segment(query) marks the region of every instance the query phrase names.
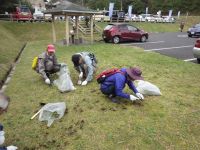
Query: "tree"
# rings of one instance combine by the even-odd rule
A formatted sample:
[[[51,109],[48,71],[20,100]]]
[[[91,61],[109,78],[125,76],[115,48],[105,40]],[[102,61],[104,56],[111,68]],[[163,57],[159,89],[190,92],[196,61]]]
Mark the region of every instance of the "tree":
[[[15,7],[20,5],[19,0],[0,0],[0,14],[4,14],[5,12],[9,12],[9,13],[14,11],[14,9]],[[21,0],[20,3],[21,1],[21,5],[27,5],[32,11],[32,7],[30,3],[26,0]]]

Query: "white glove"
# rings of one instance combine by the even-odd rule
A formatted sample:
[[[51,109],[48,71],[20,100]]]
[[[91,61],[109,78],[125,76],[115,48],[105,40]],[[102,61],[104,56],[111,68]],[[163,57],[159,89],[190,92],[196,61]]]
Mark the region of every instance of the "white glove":
[[[140,99],[134,96],[134,95],[130,95],[130,100],[133,101]]]
[[[49,78],[47,78],[46,80],[45,78],[45,83],[49,85],[51,83]]]
[[[7,149],[8,150],[17,150],[18,148],[18,147],[11,145],[12,146],[8,146]]]
[[[143,100],[144,98],[144,96],[140,93],[136,93],[136,95],[139,99]]]
[[[80,72],[79,77],[79,79],[82,79],[83,75],[83,72]]]
[[[88,82],[86,80],[82,82],[82,85],[87,85]]]
[[[81,85],[82,81],[80,80],[78,80],[77,84],[80,85]]]

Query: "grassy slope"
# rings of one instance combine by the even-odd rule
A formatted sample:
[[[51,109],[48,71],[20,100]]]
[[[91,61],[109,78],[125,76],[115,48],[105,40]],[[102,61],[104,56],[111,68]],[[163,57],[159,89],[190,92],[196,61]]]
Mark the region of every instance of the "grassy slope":
[[[2,79],[8,70],[8,69],[12,63],[19,51],[22,46],[22,44],[9,30],[5,29],[5,28],[1,23],[0,25],[0,38],[1,36],[0,45],[1,45],[0,48],[0,79]]]
[[[48,40],[51,41],[51,23],[24,23],[8,22],[0,21],[0,38],[1,36],[0,45],[0,79],[2,80],[8,70],[19,52],[23,45],[24,44],[28,41]],[[57,36],[60,40],[63,35],[64,27],[63,23],[58,22],[56,25],[57,35]]]
[[[54,87],[49,87],[45,85],[40,77],[36,73],[31,70],[31,58],[35,55],[41,53],[47,43],[43,42],[30,42],[27,46],[18,65],[14,76],[6,91],[11,98],[12,102],[6,115],[1,116],[1,122],[4,124],[6,132],[6,144],[11,144],[16,145],[21,149],[80,149],[154,149],[199,149],[200,147],[198,140],[200,137],[199,125],[200,105],[199,99],[200,95],[200,85],[199,87],[200,78],[197,78],[200,72],[199,65],[185,62],[150,52],[146,53],[142,49],[126,47],[110,44],[99,44],[87,46],[77,46],[65,47],[57,46],[57,55],[60,62],[64,62],[68,64],[73,82],[75,82],[77,75],[72,65],[70,58],[72,54],[81,50],[90,50],[96,54],[99,61],[99,65],[98,72],[108,67],[120,67],[139,66],[142,68],[145,79],[155,84],[160,88],[163,95],[158,97],[154,96],[145,97],[145,101],[140,105],[136,104],[134,105],[122,99],[123,103],[119,105],[112,103],[106,99],[106,97],[99,92],[99,85],[94,81],[85,87],[77,86],[77,90],[72,92],[62,94]],[[66,102],[68,109],[68,113],[59,121],[54,122],[50,128],[46,128],[46,123],[41,123],[36,118],[30,122],[30,118],[39,107],[39,102],[57,102],[62,101]],[[125,89],[126,92],[132,92],[128,89]]]

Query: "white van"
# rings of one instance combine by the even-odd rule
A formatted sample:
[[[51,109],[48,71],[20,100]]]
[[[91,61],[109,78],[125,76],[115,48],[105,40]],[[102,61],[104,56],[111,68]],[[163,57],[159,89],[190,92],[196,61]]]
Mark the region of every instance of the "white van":
[[[33,19],[36,20],[51,20],[52,18],[51,14],[46,14],[44,15],[43,11],[44,11],[47,9],[43,7],[39,7],[35,6],[35,10],[33,14]]]

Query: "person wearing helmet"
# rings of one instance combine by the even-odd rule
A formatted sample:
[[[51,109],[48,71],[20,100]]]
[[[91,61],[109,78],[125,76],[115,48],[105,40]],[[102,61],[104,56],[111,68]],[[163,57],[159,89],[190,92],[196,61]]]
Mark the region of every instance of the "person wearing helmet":
[[[105,95],[107,95],[110,100],[114,102],[118,102],[119,101],[114,98],[117,96],[128,99],[133,102],[137,100],[143,100],[144,98],[144,96],[140,93],[137,90],[135,86],[132,81],[139,80],[143,80],[143,77],[141,76],[142,72],[139,67],[132,67],[130,68],[121,68],[120,71],[110,76],[106,77],[106,79],[101,83],[100,88],[101,92]],[[123,92],[123,88],[124,89],[126,84],[128,85],[131,90],[135,93],[136,97],[132,94],[128,94]]]
[[[52,74],[58,72],[60,69],[60,64],[58,64],[57,59],[55,53],[55,49],[54,45],[50,44],[47,47],[46,52],[44,52],[38,56],[38,61],[37,65],[36,70],[39,74],[41,74],[46,84],[51,84],[50,78],[49,80],[50,74]]]

